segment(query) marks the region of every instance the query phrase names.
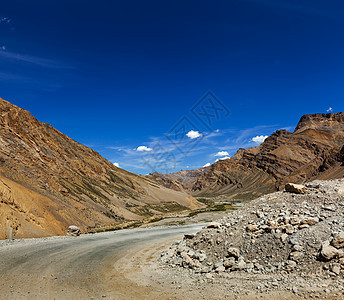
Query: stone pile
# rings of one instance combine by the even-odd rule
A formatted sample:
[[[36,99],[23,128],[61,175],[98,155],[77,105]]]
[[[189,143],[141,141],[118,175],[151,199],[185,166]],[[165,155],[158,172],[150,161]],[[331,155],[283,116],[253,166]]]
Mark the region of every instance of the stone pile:
[[[186,235],[183,240],[175,242],[169,249],[162,252],[161,257],[162,262],[172,268],[183,268],[189,270],[190,274],[195,274],[210,278],[214,275],[240,271],[255,274],[297,274],[304,276],[315,274],[320,278],[343,278],[344,270],[344,180],[334,180],[330,181],[318,181],[309,183],[304,186],[297,185],[287,188],[287,191],[279,192],[264,196],[251,202],[217,222],[212,222],[195,235]]]

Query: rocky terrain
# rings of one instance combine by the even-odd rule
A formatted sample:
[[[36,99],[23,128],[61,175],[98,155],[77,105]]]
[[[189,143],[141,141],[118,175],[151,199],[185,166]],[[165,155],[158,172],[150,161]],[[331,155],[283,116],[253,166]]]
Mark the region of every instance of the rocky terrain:
[[[187,191],[189,194],[194,181],[205,173],[210,167],[202,167],[202,168],[191,170],[183,170],[176,172],[167,174],[163,174],[159,172],[156,172],[146,175],[146,177],[159,183],[169,188],[176,190]]]
[[[165,175],[153,173],[152,178],[164,177],[184,184],[193,196],[204,197],[222,197],[235,199],[248,200],[254,199],[261,195],[283,189],[286,182],[301,183],[318,179],[336,179],[344,176],[344,113],[329,113],[327,114],[314,114],[302,116],[294,131],[278,130],[269,137],[259,146],[247,149],[240,149],[231,159],[221,160],[206,168],[196,170],[184,171]],[[183,176],[188,180],[183,182]]]
[[[240,285],[233,286],[234,294],[251,295],[275,293],[280,291],[293,294],[300,297],[332,297],[336,299],[343,299],[344,291],[344,179],[325,181],[315,181],[308,183],[304,186],[292,185],[286,185],[286,191],[281,191],[260,197],[216,222],[211,222],[198,233],[185,235],[183,240],[177,241],[167,249],[162,252],[160,260],[162,267],[168,272],[189,278],[195,282],[199,287],[212,283],[229,284],[240,281]]]
[[[147,178],[139,176],[116,167],[92,149],[82,145],[63,134],[48,124],[40,122],[28,112],[0,98],[0,240],[7,237],[9,226],[13,227],[15,237],[34,237],[65,234],[69,225],[77,225],[84,232],[110,228],[126,223],[135,222],[157,215],[197,208],[204,206],[186,193],[166,188]]]

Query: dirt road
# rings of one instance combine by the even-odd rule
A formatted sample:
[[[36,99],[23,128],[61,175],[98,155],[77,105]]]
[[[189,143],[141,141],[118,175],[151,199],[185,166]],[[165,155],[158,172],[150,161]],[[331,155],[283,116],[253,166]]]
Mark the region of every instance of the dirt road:
[[[10,243],[5,241],[0,241],[0,299],[7,299],[131,299],[159,298],[159,292],[152,289],[143,276],[132,281],[130,277],[136,277],[141,266],[132,259],[136,255],[136,260],[140,255],[140,251],[147,253],[151,248],[156,252],[156,248],[172,240],[177,239],[186,233],[192,233],[200,230],[202,225],[197,225],[162,227],[146,229],[135,229],[89,235],[83,235],[79,237],[58,237],[38,239],[16,240]],[[166,293],[165,298],[170,298]]]

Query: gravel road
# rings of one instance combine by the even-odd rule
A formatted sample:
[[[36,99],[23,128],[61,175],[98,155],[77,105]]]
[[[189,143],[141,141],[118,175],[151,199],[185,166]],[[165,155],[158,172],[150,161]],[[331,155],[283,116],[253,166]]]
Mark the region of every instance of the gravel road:
[[[146,247],[150,248],[154,245],[160,245],[174,239],[180,238],[183,234],[196,232],[201,229],[202,224],[195,225],[132,229],[89,235],[82,235],[78,237],[58,237],[35,239],[16,240],[12,242],[0,241],[0,299],[98,299],[102,298],[117,299],[126,297],[126,292],[131,290],[130,281],[125,280],[119,273],[117,275],[115,265],[121,258],[130,256],[133,251],[141,251]]]

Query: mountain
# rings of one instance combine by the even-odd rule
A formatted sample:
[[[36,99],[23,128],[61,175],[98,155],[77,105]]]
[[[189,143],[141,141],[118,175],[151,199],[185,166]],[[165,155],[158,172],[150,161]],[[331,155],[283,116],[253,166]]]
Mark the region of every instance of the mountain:
[[[216,196],[237,199],[252,199],[267,193],[282,189],[287,182],[301,183],[316,179],[332,179],[344,177],[344,113],[329,113],[327,114],[312,114],[302,116],[293,133],[285,130],[278,130],[265,140],[260,146],[247,149],[239,149],[235,155],[230,159],[218,161],[197,176],[192,180],[187,182],[187,186],[194,196],[201,196],[210,197]],[[190,178],[189,174],[185,174],[186,178]]]
[[[159,172],[155,172],[145,176],[146,177],[163,185],[166,187],[179,191],[185,191],[190,192],[190,187],[192,187],[192,182],[196,179],[202,175],[207,171],[209,167],[198,168],[200,169],[188,170],[183,170],[176,172],[167,174],[163,174]]]
[[[168,189],[147,178],[139,176],[116,167],[92,149],[82,145],[63,134],[48,124],[40,122],[28,112],[0,98],[0,238],[5,238],[9,227],[12,226],[16,237],[34,237],[65,234],[66,228],[73,224],[78,226],[84,231],[88,231],[101,228],[109,228],[128,221],[137,221],[152,216],[175,211],[198,208],[203,206],[185,192]]]

